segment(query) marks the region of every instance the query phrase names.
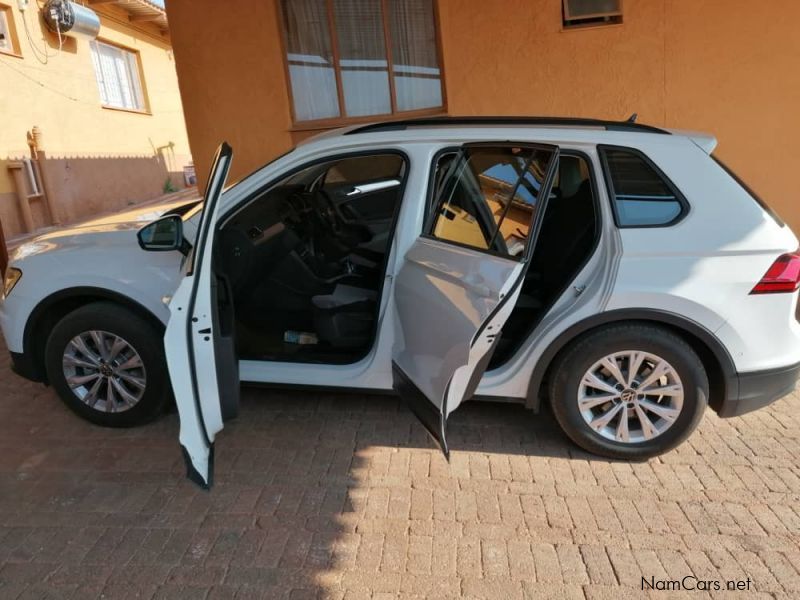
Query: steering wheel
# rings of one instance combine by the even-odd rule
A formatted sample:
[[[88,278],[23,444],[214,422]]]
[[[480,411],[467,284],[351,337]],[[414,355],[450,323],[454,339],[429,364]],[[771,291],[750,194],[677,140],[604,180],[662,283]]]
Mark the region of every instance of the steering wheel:
[[[327,229],[337,235],[341,232],[342,222],[339,212],[331,196],[324,189],[317,189],[314,193],[314,212],[321,224]]]

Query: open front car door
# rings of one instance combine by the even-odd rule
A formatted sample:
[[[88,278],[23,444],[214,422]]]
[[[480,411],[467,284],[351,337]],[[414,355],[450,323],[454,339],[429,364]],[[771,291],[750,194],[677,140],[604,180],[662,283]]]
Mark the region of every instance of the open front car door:
[[[170,318],[165,334],[165,345],[168,366],[180,419],[180,440],[190,479],[206,489],[212,485],[213,471],[213,445],[216,434],[223,429],[223,422],[237,415],[239,403],[239,385],[238,362],[235,352],[233,310],[227,281],[215,272],[213,257],[214,238],[219,216],[219,202],[231,163],[232,149],[224,142],[217,150],[207,185],[204,204],[196,240],[184,263],[184,276],[169,305]]]
[[[465,400],[473,395],[501,336],[502,328],[515,304],[533,252],[555,176],[559,151],[557,146],[535,144],[481,143],[466,145],[450,154],[440,154],[434,170],[432,209],[423,233],[411,246],[395,280],[394,295],[396,310],[396,344],[393,354],[394,385],[448,457],[446,434],[448,416]]]

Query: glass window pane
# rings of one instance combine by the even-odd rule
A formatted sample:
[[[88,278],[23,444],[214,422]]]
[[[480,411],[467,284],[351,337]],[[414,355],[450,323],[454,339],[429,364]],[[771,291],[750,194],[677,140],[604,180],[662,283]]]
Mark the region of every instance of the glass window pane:
[[[586,18],[601,15],[616,14],[621,13],[620,0],[565,0],[565,14],[568,19],[573,19]]]
[[[452,157],[442,157],[451,164],[446,169],[448,179],[441,186],[440,199],[432,233],[435,237],[480,249],[489,249],[514,256],[522,255],[538,205],[539,192],[552,156],[550,151],[502,147],[465,150],[454,163]]]
[[[348,183],[354,184],[396,178],[400,177],[404,164],[403,158],[398,155],[383,155],[348,158],[337,162],[325,173],[325,185]]]
[[[499,227],[498,237],[502,239],[508,253],[515,256],[521,254],[526,244],[537,206],[539,194],[552,155],[549,151],[507,149],[506,152],[512,153],[512,157],[507,157],[507,162],[498,164],[485,172],[480,177],[494,189],[494,196],[488,200]]]
[[[108,106],[123,107],[123,101],[122,92],[115,64],[115,60],[116,56],[113,48],[107,45],[98,43],[99,56],[102,76],[105,86]]]
[[[102,42],[92,41],[90,45],[93,66],[102,103],[107,106],[135,110],[141,110],[145,108],[139,73],[138,58],[136,54]]]
[[[128,69],[123,52],[118,49],[113,49],[113,63],[115,71],[115,76],[121,95],[120,107],[130,109],[135,108],[134,104],[133,95],[130,83]]]
[[[387,114],[391,113],[391,105],[381,2],[374,0],[334,0],[334,14],[346,116],[359,116]]]
[[[680,215],[682,208],[680,201],[667,183],[642,157],[635,153],[618,149],[605,149],[604,153],[614,193],[615,204],[619,225],[626,226],[657,225],[667,224]]]
[[[389,0],[389,19],[392,48],[393,70],[395,77],[396,103],[398,111],[405,111],[438,107],[442,106],[441,78],[438,58],[434,12],[432,0]]]
[[[282,0],[287,44],[287,58],[296,120],[300,121],[336,117],[340,115],[327,10],[325,0]]]
[[[628,226],[655,225],[668,223],[677,217],[681,211],[680,204],[674,203],[634,200],[619,199],[616,205],[620,224]]]
[[[92,61],[95,72],[96,80],[98,87],[102,104],[108,104],[109,101],[106,89],[98,46],[96,41],[91,41],[90,45]]]
[[[126,54],[126,58],[128,74],[133,95],[134,104],[137,109],[142,110],[146,107],[144,105],[143,93],[141,87],[141,82],[139,76],[139,67],[136,54],[129,52]]]
[[[7,13],[8,9],[0,6],[0,50],[12,52],[13,48],[8,23]]]

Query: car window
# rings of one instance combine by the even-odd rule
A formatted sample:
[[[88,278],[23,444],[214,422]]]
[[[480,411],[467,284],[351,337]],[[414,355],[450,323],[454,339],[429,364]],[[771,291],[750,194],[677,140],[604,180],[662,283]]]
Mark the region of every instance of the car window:
[[[552,155],[550,150],[508,147],[473,147],[464,149],[457,155],[447,154],[440,157],[435,168],[434,199],[434,219],[429,232],[433,237],[478,249],[492,251],[512,256],[520,256],[524,251],[538,204],[538,196]]]
[[[202,209],[202,200],[197,200],[192,202],[175,207],[163,213],[162,217],[167,216],[180,216],[185,221],[191,218],[198,210]]]
[[[325,186],[353,183],[352,184],[372,181],[401,178],[405,162],[399,155],[390,154],[376,155],[353,157],[341,160],[330,166],[325,175]]]
[[[685,202],[676,189],[643,155],[630,149],[603,147],[601,151],[606,169],[606,176],[613,202],[618,226],[625,227],[660,226],[674,223],[684,211]]]
[[[358,226],[368,226],[373,234],[385,232],[394,216],[408,169],[405,157],[394,151],[376,150],[374,154],[354,156],[335,157],[300,168],[256,192],[227,217],[221,227],[239,227],[249,235],[254,225],[262,232],[279,221],[288,219],[301,228],[313,228],[313,216],[329,219],[346,218]],[[329,182],[326,178],[335,173],[336,182]]]

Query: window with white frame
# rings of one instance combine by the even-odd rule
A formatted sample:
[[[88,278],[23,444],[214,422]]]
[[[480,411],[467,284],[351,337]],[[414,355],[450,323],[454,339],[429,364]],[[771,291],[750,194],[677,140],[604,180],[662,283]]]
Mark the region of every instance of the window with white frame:
[[[616,24],[622,23],[622,0],[563,0],[563,28],[570,28]]]
[[[142,111],[146,108],[140,79],[138,57],[136,53],[96,40],[90,43],[93,64],[102,104],[108,107]]]

